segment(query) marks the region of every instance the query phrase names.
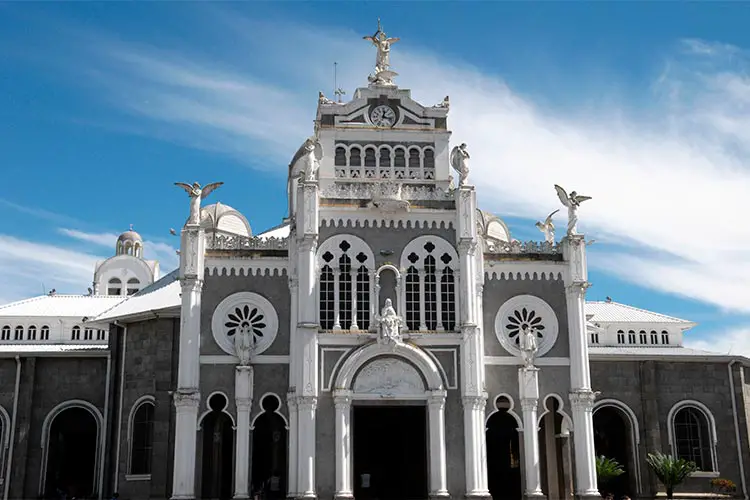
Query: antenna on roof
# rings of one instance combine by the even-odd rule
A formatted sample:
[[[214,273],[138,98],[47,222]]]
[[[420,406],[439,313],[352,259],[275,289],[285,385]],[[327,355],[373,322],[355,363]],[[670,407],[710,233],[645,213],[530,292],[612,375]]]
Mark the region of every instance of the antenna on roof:
[[[43,282],[41,283],[43,291],[43,295],[46,295],[46,288]]]
[[[346,92],[342,89],[338,87],[337,82],[337,67],[338,63],[334,61],[334,93],[337,97],[338,104],[342,102],[342,96],[346,94]]]

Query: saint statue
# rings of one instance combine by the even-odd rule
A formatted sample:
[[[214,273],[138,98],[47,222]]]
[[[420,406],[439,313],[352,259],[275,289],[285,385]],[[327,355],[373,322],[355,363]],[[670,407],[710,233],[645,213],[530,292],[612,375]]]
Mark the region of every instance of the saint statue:
[[[248,322],[243,322],[236,331],[234,338],[235,353],[239,359],[239,364],[242,366],[248,366],[254,350],[254,340],[252,331],[252,327]]]
[[[380,328],[380,332],[379,341],[383,342],[387,342],[391,341],[396,342],[400,342],[401,338],[400,332],[401,328],[404,324],[404,322],[400,316],[398,316],[392,305],[392,301],[389,297],[385,302],[385,305],[380,316],[377,318]]]
[[[294,157],[295,159],[292,168],[292,177],[302,176],[306,181],[312,181],[316,179],[317,174],[322,156],[322,149],[316,137],[310,137],[301,145]]]
[[[520,348],[525,368],[532,368],[534,365],[534,359],[538,350],[538,347],[535,328],[524,324],[521,334],[520,341]]]
[[[188,219],[186,225],[196,225],[200,223],[200,210],[201,200],[206,198],[210,193],[222,185],[224,182],[217,182],[208,184],[202,188],[198,182],[194,182],[192,186],[186,183],[178,182],[174,184],[182,188],[187,192],[191,199],[190,210],[190,214]]]
[[[587,196],[578,195],[576,191],[573,191],[568,195],[564,189],[558,185],[555,186],[558,196],[563,205],[568,209],[568,220],[567,235],[572,236],[577,234],[577,223],[578,221],[577,210],[582,202],[592,199],[591,197]]]
[[[469,172],[469,162],[470,156],[468,152],[466,143],[463,143],[459,146],[455,146],[451,152],[450,159],[451,166],[459,173],[459,186],[463,186],[466,184]]]
[[[378,19],[378,29],[373,35],[362,38],[369,41],[377,48],[376,58],[375,75],[370,77],[370,81],[374,83],[379,83],[389,85],[393,85],[392,77],[398,75],[390,69],[390,52],[392,44],[397,42],[401,39],[397,37],[389,38],[381,28],[380,19]]]
[[[540,231],[544,233],[546,243],[555,244],[555,227],[553,223],[552,217],[560,210],[558,209],[549,214],[543,223],[540,221],[535,224]]]

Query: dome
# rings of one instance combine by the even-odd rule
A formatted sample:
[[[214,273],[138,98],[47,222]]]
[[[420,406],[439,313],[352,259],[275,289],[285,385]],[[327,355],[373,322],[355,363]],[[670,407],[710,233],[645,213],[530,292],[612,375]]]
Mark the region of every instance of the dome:
[[[119,235],[116,246],[116,255],[131,255],[137,257],[142,257],[143,247],[143,240],[140,234],[134,231],[132,225],[130,225],[130,229],[127,231]]]
[[[200,217],[200,225],[206,232],[219,233],[224,233],[248,237],[252,236],[251,226],[247,220],[241,213],[230,206],[218,202],[201,208]]]
[[[495,243],[504,242],[511,242],[511,237],[510,232],[506,224],[500,218],[493,214],[477,209],[477,226],[478,233],[483,239],[487,247],[492,247]]]

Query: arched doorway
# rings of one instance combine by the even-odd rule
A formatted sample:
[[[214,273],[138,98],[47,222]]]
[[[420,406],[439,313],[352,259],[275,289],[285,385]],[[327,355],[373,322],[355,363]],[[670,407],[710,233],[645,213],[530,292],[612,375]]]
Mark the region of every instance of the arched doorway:
[[[593,416],[595,452],[597,457],[602,456],[616,460],[624,469],[625,473],[605,484],[599,484],[600,491],[614,494],[616,499],[624,495],[634,496],[636,492],[632,480],[634,476],[632,468],[636,466],[633,459],[631,438],[632,432],[628,418],[623,411],[616,407],[607,405],[596,409]]]
[[[286,423],[282,417],[277,411],[280,406],[280,400],[275,394],[268,394],[261,401],[262,413],[258,415],[254,421],[252,429],[253,434],[252,443],[252,492],[264,492],[262,498],[273,499],[285,498],[287,489],[287,432]]]
[[[490,416],[486,423],[487,469],[489,490],[492,498],[513,500],[522,498],[522,484],[520,464],[521,463],[519,442],[518,423],[514,417],[509,413],[511,406],[510,400],[505,397],[499,397],[496,403],[497,411]]]
[[[47,439],[47,455],[45,496],[56,499],[62,491],[70,497],[87,497],[96,495],[98,424],[97,418],[86,408],[75,406],[64,409],[54,416],[49,427]]]
[[[232,498],[233,494],[232,488],[234,449],[234,437],[231,418],[223,411],[227,405],[227,399],[223,394],[217,393],[210,397],[208,404],[211,411],[204,417],[202,424],[203,439],[202,476],[201,487],[203,500],[227,500]]]

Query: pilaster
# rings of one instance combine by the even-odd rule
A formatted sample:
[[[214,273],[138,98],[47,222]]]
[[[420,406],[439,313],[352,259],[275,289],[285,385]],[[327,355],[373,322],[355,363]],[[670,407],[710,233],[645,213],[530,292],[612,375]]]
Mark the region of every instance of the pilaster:
[[[571,410],[574,429],[574,446],[576,477],[576,499],[586,500],[600,497],[597,484],[593,424],[593,410],[596,393],[590,390],[578,390],[570,393]]]
[[[434,390],[429,393],[428,398],[430,453],[430,477],[429,496],[430,500],[439,499],[445,499],[449,497],[447,489],[446,451],[445,432],[445,419],[444,415],[445,403],[447,393],[443,390]]]
[[[172,500],[193,500],[195,496],[195,469],[197,433],[197,422],[200,397],[198,389],[184,391],[178,390],[173,395],[176,412],[175,423],[175,433],[176,431]]]
[[[336,454],[335,491],[334,500],[354,499],[352,482],[353,478],[353,460],[351,436],[352,436],[351,421],[351,391],[345,390],[338,390],[334,392],[335,415],[335,428]]]
[[[315,462],[316,458],[315,441],[316,428],[315,423],[315,415],[317,407],[317,397],[313,396],[301,396],[297,398],[298,418],[298,437],[299,441],[298,454],[298,473],[297,484],[298,494],[297,498],[304,499],[312,499],[317,498],[315,486]]]
[[[539,392],[538,379],[539,369],[534,367],[530,368],[523,367],[519,369],[519,393],[521,401],[522,415],[524,429],[523,436],[524,471],[525,475],[524,498],[531,499],[543,499],[544,495],[541,488],[540,457],[538,431],[538,410]]]
[[[298,433],[298,411],[296,398],[293,388],[291,388],[287,395],[287,403],[289,411],[289,441],[288,448],[289,452],[288,465],[288,489],[287,498],[292,499],[296,499],[298,495],[297,479],[298,475],[298,448],[299,444]]]
[[[254,372],[252,366],[237,366],[235,374],[235,402],[237,410],[235,456],[235,486],[234,499],[249,499],[250,452],[250,416],[253,394]]]
[[[486,459],[485,410],[488,397],[486,392],[480,395],[462,396],[464,415],[464,428],[466,453],[465,453],[466,499],[489,499]]]

